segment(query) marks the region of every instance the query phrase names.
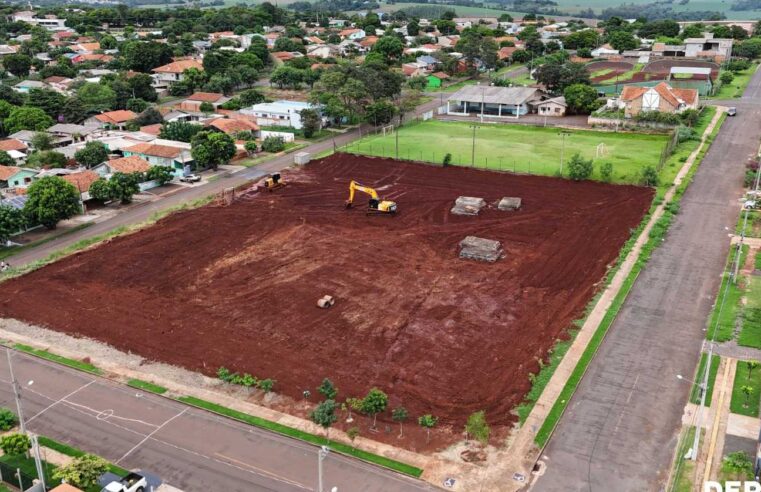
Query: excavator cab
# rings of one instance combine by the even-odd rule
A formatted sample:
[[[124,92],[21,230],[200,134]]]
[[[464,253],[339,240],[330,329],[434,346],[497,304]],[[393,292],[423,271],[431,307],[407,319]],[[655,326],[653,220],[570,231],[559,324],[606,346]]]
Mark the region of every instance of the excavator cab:
[[[268,178],[264,180],[264,185],[267,190],[271,192],[278,188],[283,187],[287,184],[282,178],[280,173],[274,173]]]
[[[349,199],[345,202],[345,206],[347,209],[352,207],[354,198],[355,191],[360,191],[369,195],[367,214],[395,214],[397,210],[397,203],[392,201],[380,199],[376,190],[370,187],[364,186],[354,181],[351,181]]]

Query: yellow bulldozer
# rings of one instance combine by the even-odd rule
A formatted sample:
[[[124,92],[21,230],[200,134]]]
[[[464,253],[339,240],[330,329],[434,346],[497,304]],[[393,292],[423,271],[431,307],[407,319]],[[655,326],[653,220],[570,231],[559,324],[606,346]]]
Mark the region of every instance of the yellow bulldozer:
[[[393,201],[380,199],[376,190],[370,187],[362,185],[352,180],[349,187],[349,199],[345,202],[345,206],[347,209],[353,206],[355,192],[358,191],[365,193],[370,196],[368,203],[367,213],[368,215],[375,214],[382,215],[395,214],[397,211],[397,204]]]
[[[272,175],[264,180],[263,183],[264,188],[271,192],[279,188],[286,186],[286,182],[282,178],[280,173],[273,173]]]

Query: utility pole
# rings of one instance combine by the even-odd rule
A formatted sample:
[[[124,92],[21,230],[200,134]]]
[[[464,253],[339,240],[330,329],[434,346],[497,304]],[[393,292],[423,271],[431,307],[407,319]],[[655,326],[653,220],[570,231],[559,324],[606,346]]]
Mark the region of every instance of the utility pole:
[[[317,492],[324,492],[323,483],[323,461],[328,455],[330,451],[328,447],[323,445],[318,451],[318,488]]]
[[[398,136],[400,128],[401,128],[401,121],[399,127],[397,127],[394,133],[395,135],[395,153],[396,157],[395,157],[398,161],[399,157],[399,140]]]
[[[10,375],[11,377],[11,382],[14,392],[14,396],[17,409],[17,414],[19,418],[20,430],[22,434],[26,434],[25,424],[23,416],[21,403],[20,388],[18,382],[15,377],[12,364],[11,357],[11,349],[7,348],[6,351]]]
[[[475,125],[471,125],[472,130],[473,128],[472,141],[472,153],[471,164],[474,168],[475,162],[475,155],[476,135],[476,131],[478,127],[478,125],[473,124]]]
[[[565,137],[571,133],[567,131],[560,131],[559,134],[561,137],[561,143],[560,164],[560,175],[562,176],[563,172],[564,154],[564,147]]]

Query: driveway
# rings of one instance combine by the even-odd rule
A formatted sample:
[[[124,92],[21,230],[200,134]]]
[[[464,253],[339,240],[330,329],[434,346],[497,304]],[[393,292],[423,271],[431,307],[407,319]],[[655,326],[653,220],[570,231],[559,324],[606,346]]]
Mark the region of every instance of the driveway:
[[[660,490],[665,484],[675,449],[683,410],[691,386],[676,378],[677,374],[692,375],[697,365],[708,317],[717,292],[730,242],[730,234],[738,217],[745,163],[758,149],[761,105],[752,103],[761,93],[761,72],[756,72],[746,92],[750,96],[736,117],[727,119],[682,199],[681,208],[664,242],[656,251],[636,282],[622,309],[580,384],[544,453],[546,472],[534,485],[537,491],[635,491]]]

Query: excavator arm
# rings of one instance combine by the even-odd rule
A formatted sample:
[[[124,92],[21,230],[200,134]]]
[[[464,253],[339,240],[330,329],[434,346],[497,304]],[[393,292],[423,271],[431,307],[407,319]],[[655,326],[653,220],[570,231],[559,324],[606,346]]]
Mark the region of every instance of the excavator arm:
[[[345,204],[346,208],[352,208],[355,192],[358,191],[365,193],[370,196],[368,207],[368,213],[375,213],[392,214],[396,213],[397,206],[395,202],[386,200],[381,200],[376,190],[370,187],[364,186],[355,181],[351,181],[349,189],[349,198]]]
[[[355,181],[351,181],[349,189],[349,198],[346,203],[348,209],[353,203],[355,191],[360,191],[369,195],[373,199],[378,200],[378,194],[375,189],[365,186],[360,184]]]

